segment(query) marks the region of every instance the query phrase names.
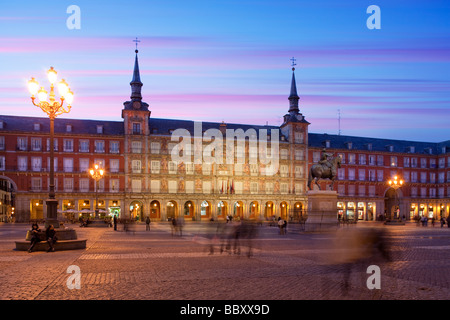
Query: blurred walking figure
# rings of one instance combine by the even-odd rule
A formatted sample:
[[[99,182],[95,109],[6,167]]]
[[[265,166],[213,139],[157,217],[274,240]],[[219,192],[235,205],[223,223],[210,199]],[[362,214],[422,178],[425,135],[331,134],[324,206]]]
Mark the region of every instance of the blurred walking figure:
[[[55,252],[54,245],[56,242],[57,241],[56,232],[54,229],[53,225],[49,225],[47,229],[46,230],[46,236],[47,242],[49,245],[49,249],[46,251],[49,252]]]
[[[146,231],[150,231],[150,224],[151,222],[149,216],[147,216],[146,221]]]
[[[118,220],[117,215],[114,215],[113,219],[114,229],[116,232],[117,230],[117,226]]]
[[[172,218],[171,221],[171,226],[172,234],[172,238],[175,234],[176,236],[177,230],[177,220],[174,218]]]
[[[336,235],[336,238],[333,242],[335,251],[331,263],[343,269],[344,284],[342,290],[344,295],[348,294],[350,283],[350,278],[353,267],[359,271],[366,270],[369,265],[377,265],[383,262],[388,262],[392,261],[389,248],[385,238],[386,234],[385,229],[379,229],[371,228],[369,229],[339,229]]]
[[[181,216],[181,217],[177,219],[177,226],[178,232],[181,238],[182,234],[182,230],[184,226],[184,217]]]
[[[256,237],[257,233],[257,227],[254,223],[245,220],[240,223],[238,237],[242,239],[242,242],[238,242],[237,245],[239,245],[239,253],[237,254],[240,254],[240,245],[242,244],[247,246],[248,248],[247,256],[250,258],[253,254],[253,239]]]
[[[29,252],[31,253],[37,243],[41,241],[40,239],[39,232],[41,231],[37,223],[33,223],[32,225],[31,234],[31,244],[28,251]]]
[[[284,231],[285,221],[279,217],[278,220],[278,225],[280,233],[280,235],[284,235]]]

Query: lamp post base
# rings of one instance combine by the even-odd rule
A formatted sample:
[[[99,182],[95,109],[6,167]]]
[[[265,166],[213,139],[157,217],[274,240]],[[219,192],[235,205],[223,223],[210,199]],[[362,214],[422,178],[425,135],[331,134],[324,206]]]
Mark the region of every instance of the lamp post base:
[[[45,223],[45,228],[49,228],[47,227],[52,224],[55,229],[60,227],[59,220],[58,222],[57,215],[57,211],[58,201],[55,199],[48,199],[46,200],[47,210],[47,215]]]

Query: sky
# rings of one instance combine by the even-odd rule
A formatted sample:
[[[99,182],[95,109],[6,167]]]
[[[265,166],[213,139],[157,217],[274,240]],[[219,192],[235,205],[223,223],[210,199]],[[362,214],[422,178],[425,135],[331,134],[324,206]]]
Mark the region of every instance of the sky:
[[[278,0],[217,0],[81,1],[0,1],[0,114],[45,117],[44,112],[32,105],[26,82],[33,76],[49,92],[46,70],[52,65],[57,71],[59,79],[64,78],[75,95],[71,113],[59,116],[65,118],[121,121],[122,103],[130,99],[130,87],[135,55],[135,38],[139,38],[138,53],[143,100],[149,104],[151,117],[263,125],[280,125],[289,108],[288,98],[292,73],[290,58],[296,58],[295,74],[300,102],[300,111],[310,123],[309,132],[433,142],[450,141],[450,1],[380,0],[328,1]],[[366,9],[371,5],[378,5],[380,29],[369,29],[366,23],[375,17]],[[78,20],[75,12],[67,9],[73,4],[79,8]],[[79,28],[67,27],[75,22],[79,20]]]

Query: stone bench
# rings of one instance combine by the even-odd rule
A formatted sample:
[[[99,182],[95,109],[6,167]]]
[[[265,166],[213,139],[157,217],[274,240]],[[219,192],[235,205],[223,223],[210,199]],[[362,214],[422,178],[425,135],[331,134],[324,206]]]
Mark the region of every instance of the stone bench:
[[[79,239],[81,240],[75,239],[77,240],[59,240],[53,244],[55,251],[75,250],[82,249],[86,249],[86,239]],[[32,242],[26,240],[24,241],[16,241],[16,250],[21,251],[28,251],[29,248]],[[47,241],[42,241],[37,243],[33,249],[33,253],[35,251],[47,251],[49,248]]]
[[[57,228],[56,230],[55,228],[57,240],[54,244],[55,251],[86,249],[86,239],[77,239],[76,230],[69,228]],[[33,251],[47,251],[49,248],[46,237],[45,231],[40,231],[38,234],[41,241],[37,243],[33,249]],[[16,241],[16,250],[21,251],[28,251],[31,244],[31,231],[28,231],[26,237],[24,241]]]

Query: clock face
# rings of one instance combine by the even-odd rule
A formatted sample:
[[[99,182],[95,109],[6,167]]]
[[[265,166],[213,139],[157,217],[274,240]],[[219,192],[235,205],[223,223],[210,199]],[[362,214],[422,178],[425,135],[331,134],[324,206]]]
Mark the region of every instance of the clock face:
[[[141,105],[140,102],[136,101],[134,102],[133,103],[133,108],[136,109],[140,109]]]

